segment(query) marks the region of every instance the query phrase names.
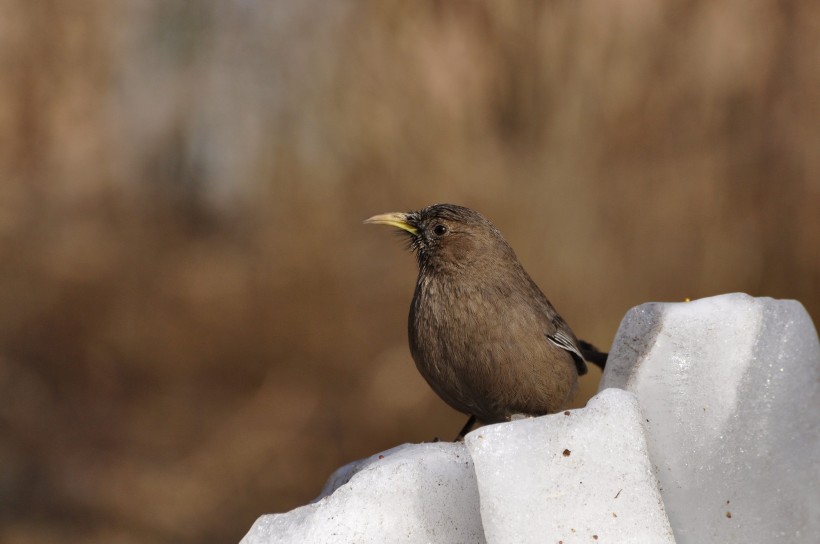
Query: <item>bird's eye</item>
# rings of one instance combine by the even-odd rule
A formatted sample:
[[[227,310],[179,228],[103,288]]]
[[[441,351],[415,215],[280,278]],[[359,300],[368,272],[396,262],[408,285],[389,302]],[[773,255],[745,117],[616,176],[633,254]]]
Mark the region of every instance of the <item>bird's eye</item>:
[[[434,232],[437,236],[441,236],[447,233],[447,229],[448,230],[446,226],[442,224],[440,224],[435,226],[433,230]]]

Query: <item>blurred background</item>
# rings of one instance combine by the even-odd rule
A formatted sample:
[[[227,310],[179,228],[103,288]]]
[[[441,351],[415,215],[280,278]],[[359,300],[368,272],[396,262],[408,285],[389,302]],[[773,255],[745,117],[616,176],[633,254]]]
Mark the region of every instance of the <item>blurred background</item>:
[[[339,465],[405,442],[452,437],[464,420],[431,393],[414,368],[406,343],[406,318],[416,275],[415,260],[388,230],[360,224],[369,215],[451,201],[478,209],[498,225],[534,278],[581,338],[608,349],[624,312],[646,301],[677,301],[735,291],[800,300],[817,320],[820,305],[820,2],[788,0],[574,1],[532,2],[363,0],[272,2],[253,0],[88,0],[81,2],[0,0],[0,541],[7,543],[216,543],[238,541],[258,515],[292,509],[316,496],[329,473]],[[600,372],[585,377],[577,406],[594,392]]]

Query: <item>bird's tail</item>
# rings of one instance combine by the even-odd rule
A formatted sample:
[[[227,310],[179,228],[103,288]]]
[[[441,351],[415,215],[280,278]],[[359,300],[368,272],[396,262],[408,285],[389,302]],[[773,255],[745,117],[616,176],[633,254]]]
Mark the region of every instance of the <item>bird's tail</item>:
[[[585,360],[594,364],[604,370],[608,357],[608,353],[599,350],[591,344],[583,340],[579,340],[578,343],[582,354]]]

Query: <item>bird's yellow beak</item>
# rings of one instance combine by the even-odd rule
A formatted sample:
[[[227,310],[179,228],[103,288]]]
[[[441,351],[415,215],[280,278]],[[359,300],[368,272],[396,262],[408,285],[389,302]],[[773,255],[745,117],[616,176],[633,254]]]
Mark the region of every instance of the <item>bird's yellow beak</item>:
[[[376,215],[365,220],[364,224],[380,224],[392,226],[406,231],[413,235],[418,234],[418,229],[407,222],[408,215],[404,213],[395,212],[397,213],[391,213]]]

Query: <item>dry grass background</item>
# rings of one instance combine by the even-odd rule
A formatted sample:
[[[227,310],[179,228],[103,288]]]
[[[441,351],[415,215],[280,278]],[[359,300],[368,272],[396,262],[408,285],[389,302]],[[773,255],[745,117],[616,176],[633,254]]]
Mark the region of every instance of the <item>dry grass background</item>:
[[[399,443],[451,435],[463,421],[432,394],[416,373],[406,347],[405,321],[416,271],[413,259],[383,230],[360,225],[368,215],[450,201],[480,209],[501,228],[532,275],[580,336],[607,348],[626,309],[649,300],[673,301],[735,291],[801,300],[815,318],[820,308],[820,3],[786,0],[539,2],[353,0],[318,2],[88,0],[84,2],[1,0],[0,13],[0,539],[4,542],[236,542],[259,514],[290,509],[314,497],[332,468]],[[594,390],[598,376],[590,376],[579,403]]]

